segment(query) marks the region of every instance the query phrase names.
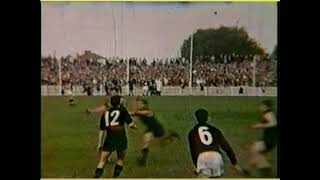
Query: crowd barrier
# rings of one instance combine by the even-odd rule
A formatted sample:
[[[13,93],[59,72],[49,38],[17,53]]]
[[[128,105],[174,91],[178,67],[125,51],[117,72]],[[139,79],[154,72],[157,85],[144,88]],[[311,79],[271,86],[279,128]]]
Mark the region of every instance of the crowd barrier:
[[[188,95],[197,96],[272,96],[277,96],[277,87],[243,87],[243,93],[239,93],[240,87],[205,87],[202,91],[200,87],[192,87],[192,92],[189,87],[183,88],[179,86],[168,86],[166,87],[162,87],[162,91],[161,95],[166,96],[190,96]],[[60,87],[58,86],[53,86],[41,85],[41,96],[61,96]],[[83,96],[87,94],[83,90],[83,86],[75,86],[74,91],[73,89],[73,94],[77,96]],[[105,95],[105,91],[104,87],[100,87],[100,91],[97,91],[97,88],[94,87],[93,96],[101,96]],[[142,87],[134,87],[133,94],[136,95],[142,96],[143,92]],[[129,93],[128,87],[124,86],[122,89],[122,95],[128,95]]]

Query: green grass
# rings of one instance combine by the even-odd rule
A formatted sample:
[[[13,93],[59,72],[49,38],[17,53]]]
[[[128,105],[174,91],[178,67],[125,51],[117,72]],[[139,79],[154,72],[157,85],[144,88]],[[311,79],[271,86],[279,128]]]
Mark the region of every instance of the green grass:
[[[162,148],[156,143],[151,144],[150,150],[150,154],[147,167],[139,167],[136,163],[137,158],[140,157],[140,138],[144,131],[144,127],[140,122],[136,121],[139,129],[127,131],[128,137],[128,147],[124,169],[120,177],[125,178],[186,178],[195,177],[192,172],[193,166],[190,153],[188,148],[187,135],[195,123],[193,116],[193,112],[200,107],[205,107],[209,112],[213,119],[211,123],[220,129],[233,147],[241,164],[246,165],[244,157],[245,147],[248,143],[260,138],[260,131],[250,129],[249,126],[258,121],[258,103],[265,98],[257,97],[193,97],[148,97],[150,106],[154,111],[158,119],[167,130],[170,129],[177,131],[181,137],[181,141],[176,141]],[[77,105],[72,107],[68,105],[66,97],[42,97],[41,110],[41,177],[46,178],[91,178],[97,164],[97,155],[95,148],[97,144],[98,126],[99,114],[87,115],[83,112],[88,107],[93,107],[101,103],[103,97],[77,97]],[[225,177],[232,177],[233,178],[244,177],[234,172],[227,157],[225,157]],[[268,157],[273,164],[274,174],[276,174],[277,162],[277,154],[275,149]],[[114,165],[109,163],[105,168],[104,177],[111,177]],[[129,103],[131,97],[126,97]]]

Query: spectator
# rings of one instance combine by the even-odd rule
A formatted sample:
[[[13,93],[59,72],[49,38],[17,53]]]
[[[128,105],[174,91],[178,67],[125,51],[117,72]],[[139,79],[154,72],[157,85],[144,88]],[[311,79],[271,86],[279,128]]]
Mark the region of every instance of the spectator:
[[[239,89],[239,94],[242,95],[243,93],[243,87],[241,85]]]
[[[108,85],[109,87],[107,80],[104,84],[105,92],[108,97],[109,94],[109,89]]]
[[[97,93],[100,94],[100,89],[101,91],[100,87],[100,83],[97,83],[96,86]]]
[[[162,88],[162,84],[161,80],[157,79],[156,82],[156,94],[160,96],[161,96]]]
[[[82,91],[87,93],[87,96],[92,96],[92,87],[88,85],[84,86],[84,91]]]
[[[133,91],[133,83],[130,79],[129,81],[129,96],[134,96]]]
[[[143,91],[143,96],[148,96],[148,90],[149,92],[148,83],[146,82],[144,82]]]
[[[202,82],[200,85],[200,90],[203,91],[204,91],[204,84]]]

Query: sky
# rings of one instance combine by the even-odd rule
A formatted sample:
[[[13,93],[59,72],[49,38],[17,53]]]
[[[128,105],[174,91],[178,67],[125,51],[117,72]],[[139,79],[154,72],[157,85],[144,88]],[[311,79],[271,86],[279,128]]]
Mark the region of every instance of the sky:
[[[108,57],[118,56],[121,57],[145,57],[150,58],[157,57],[161,58],[166,57],[175,57],[179,54],[179,50],[184,40],[189,37],[192,32],[200,28],[217,28],[221,26],[234,26],[238,20],[238,26],[245,27],[251,37],[255,39],[269,54],[277,43],[277,7],[276,3],[180,3],[116,3],[98,2],[94,3],[90,2],[82,3],[78,2],[66,3],[41,3],[41,47],[42,55],[47,55],[56,53],[57,57],[65,56],[69,54],[74,55],[85,50],[89,50],[103,56]],[[217,15],[213,14],[216,10]]]

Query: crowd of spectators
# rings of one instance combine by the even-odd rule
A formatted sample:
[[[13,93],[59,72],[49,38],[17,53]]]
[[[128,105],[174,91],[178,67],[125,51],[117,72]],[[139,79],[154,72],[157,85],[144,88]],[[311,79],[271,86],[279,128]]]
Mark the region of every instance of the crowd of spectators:
[[[61,61],[61,74],[62,84],[84,85],[86,84],[97,85],[111,83],[122,86],[127,84],[127,59],[117,58],[109,58],[101,60],[78,59],[70,57],[62,57],[59,59],[50,56],[41,58],[41,71],[42,85],[59,85],[59,61]],[[267,58],[257,60],[254,67],[252,58],[243,58],[240,60],[235,60],[229,63],[200,62],[195,59],[192,66],[193,80],[193,85],[218,86],[251,86],[254,80],[253,74],[256,74],[255,78],[256,86],[275,86],[275,74],[273,68],[273,64],[271,60]],[[130,66],[130,81],[136,86],[142,86],[147,82],[152,82],[159,78],[164,86],[180,86],[184,87],[188,85],[189,81],[189,71],[190,67],[189,62],[181,58],[152,59],[150,63],[144,58],[129,58]]]

